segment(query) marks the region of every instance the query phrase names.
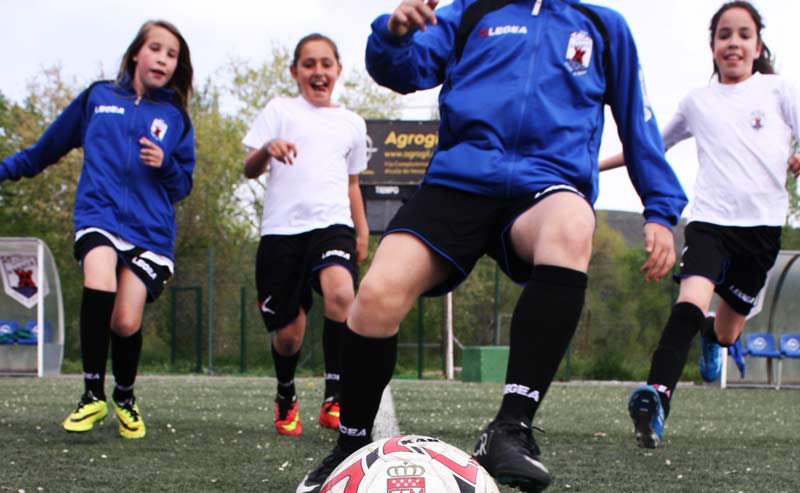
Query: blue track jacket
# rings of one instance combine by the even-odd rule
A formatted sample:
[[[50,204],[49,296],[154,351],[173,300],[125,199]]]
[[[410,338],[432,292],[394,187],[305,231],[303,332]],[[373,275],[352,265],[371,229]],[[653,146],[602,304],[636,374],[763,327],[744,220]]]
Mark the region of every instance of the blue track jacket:
[[[74,218],[75,231],[89,227],[98,227],[115,234],[137,246],[173,259],[176,233],[175,214],[173,204],[187,196],[192,188],[192,175],[195,164],[194,135],[191,123],[186,113],[172,102],[174,93],[171,89],[159,89],[138,100],[135,92],[128,82],[103,81],[92,85],[71,102],[34,145],[0,162],[0,180],[35,176],[74,148],[83,147],[84,159],[75,199]],[[161,169],[144,165],[139,156],[141,146],[138,141],[143,136],[160,146],[165,154]]]
[[[484,15],[466,38],[460,60],[453,50],[464,11],[477,0],[458,0],[435,11],[438,23],[398,38],[387,31],[388,14],[374,20],[366,51],[366,68],[376,82],[403,94],[442,85],[439,97],[440,113],[439,143],[423,182],[452,187],[483,195],[510,197],[535,192],[551,185],[564,184],[578,188],[593,204],[598,194],[598,155],[604,123],[604,102],[609,103],[616,121],[630,178],[643,202],[645,219],[669,227],[677,222],[687,200],[678,179],[666,161],[660,133],[645,94],[636,47],[624,17],[607,8],[581,4],[595,14],[607,31],[608,47],[598,26],[576,7],[577,0],[517,0]]]

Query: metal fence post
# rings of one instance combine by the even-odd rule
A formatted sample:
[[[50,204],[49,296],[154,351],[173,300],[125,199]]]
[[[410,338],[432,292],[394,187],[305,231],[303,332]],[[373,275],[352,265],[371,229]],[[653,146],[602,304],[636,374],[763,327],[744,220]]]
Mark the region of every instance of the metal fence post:
[[[424,363],[424,322],[424,298],[420,297],[418,300],[418,379],[423,379]]]
[[[214,248],[208,248],[208,299],[207,301],[208,305],[207,310],[208,316],[208,320],[207,324],[208,328],[208,366],[207,370],[208,374],[213,374],[213,302],[214,265]]]
[[[195,302],[196,314],[196,336],[195,340],[196,350],[196,372],[199,373],[202,371],[202,308],[201,304],[202,300],[202,287],[195,287],[195,296],[196,304]]]
[[[241,287],[240,316],[240,372],[244,373],[246,369],[246,287]]]

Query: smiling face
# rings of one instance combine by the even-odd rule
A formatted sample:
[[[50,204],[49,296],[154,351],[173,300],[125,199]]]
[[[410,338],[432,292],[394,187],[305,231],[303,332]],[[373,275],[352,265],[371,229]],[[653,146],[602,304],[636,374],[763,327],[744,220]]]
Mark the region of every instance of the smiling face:
[[[753,62],[761,56],[762,44],[759,38],[756,24],[749,12],[745,8],[734,7],[724,12],[720,18],[712,43],[712,51],[715,63],[719,71],[720,81],[724,84],[732,84],[744,81],[753,74]]]
[[[319,107],[331,105],[331,96],[336,82],[341,73],[342,69],[332,45],[324,39],[307,40],[301,47],[296,62],[290,69],[292,76],[297,83],[301,95],[311,104]]]
[[[180,48],[180,43],[177,37],[166,29],[160,26],[153,26],[146,35],[146,40],[137,53],[132,57],[136,65],[133,77],[133,87],[140,96],[148,91],[165,86],[170,80],[177,65]]]

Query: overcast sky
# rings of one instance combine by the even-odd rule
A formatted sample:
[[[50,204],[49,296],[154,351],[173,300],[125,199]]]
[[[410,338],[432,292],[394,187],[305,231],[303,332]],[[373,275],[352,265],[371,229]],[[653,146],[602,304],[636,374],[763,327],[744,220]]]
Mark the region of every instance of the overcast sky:
[[[330,36],[339,44],[345,71],[356,68],[363,69],[364,46],[374,17],[394,9],[400,0],[127,0],[0,0],[0,93],[18,102],[26,95],[26,84],[45,68],[59,64],[64,75],[81,83],[91,81],[98,73],[115,74],[122,55],[143,21],[153,18],[163,18],[176,24],[189,42],[198,85],[235,56],[258,65],[270,53],[273,43],[293,48],[299,38],[311,32],[320,32]],[[657,119],[662,126],[670,119],[680,100],[690,89],[707,84],[710,76],[711,62],[707,28],[711,16],[721,4],[722,0],[595,0],[599,4],[615,8],[627,18],[637,42],[649,92]],[[800,61],[795,52],[800,6],[797,0],[755,0],[767,24],[763,39],[777,57],[778,71],[800,86]],[[597,208],[641,211],[641,205],[623,169],[603,174]],[[690,196],[696,171],[696,151],[692,140],[677,145],[667,156]],[[407,108],[403,117],[411,119],[427,119],[436,96],[436,90],[403,98]],[[620,150],[613,121],[609,117],[600,156],[606,156]]]

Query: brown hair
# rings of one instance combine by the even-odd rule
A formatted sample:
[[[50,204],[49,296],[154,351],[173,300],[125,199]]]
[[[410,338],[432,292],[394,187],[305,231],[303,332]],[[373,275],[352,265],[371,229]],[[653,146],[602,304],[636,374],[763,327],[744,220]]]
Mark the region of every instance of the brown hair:
[[[136,65],[134,58],[146,41],[148,34],[153,27],[161,27],[173,34],[179,40],[179,50],[178,59],[175,71],[166,86],[174,90],[176,102],[185,110],[193,92],[193,69],[188,45],[176,26],[169,22],[162,20],[151,20],[144,23],[139,30],[136,36],[127,49],[122,59],[117,77],[117,82],[121,82],[126,76],[132,80]]]
[[[740,0],[728,2],[722,5],[713,16],[709,27],[710,35],[710,44],[713,50],[716,33],[719,22],[723,14],[728,10],[735,8],[742,8],[748,12],[756,25],[758,41],[762,45],[761,55],[753,61],[752,73],[758,72],[764,74],[774,74],[775,72],[772,62],[772,56],[770,51],[762,39],[762,30],[765,26],[762,18],[759,12],[749,1]],[[713,61],[713,74],[720,78],[719,69],[715,61]]]
[[[302,48],[307,43],[313,41],[325,41],[330,45],[334,53],[337,62],[341,64],[338,48],[335,42],[327,36],[317,33],[312,33],[302,38],[297,44],[295,48],[291,65],[293,67],[297,66]]]

